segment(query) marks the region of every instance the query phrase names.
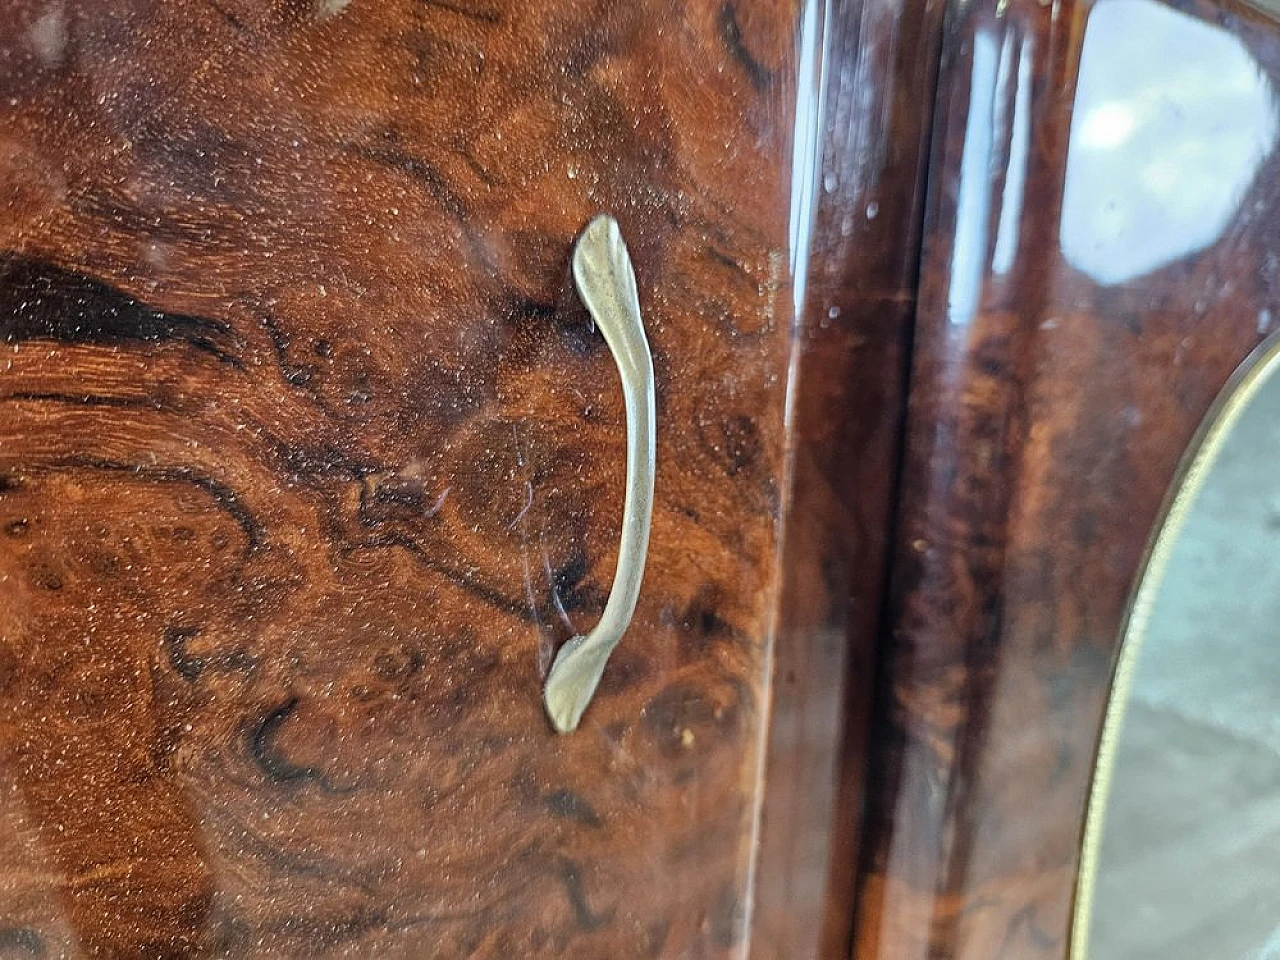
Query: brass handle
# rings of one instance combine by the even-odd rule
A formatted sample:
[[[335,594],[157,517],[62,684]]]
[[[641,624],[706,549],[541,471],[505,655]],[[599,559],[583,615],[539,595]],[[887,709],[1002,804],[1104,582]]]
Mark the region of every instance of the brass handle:
[[[638,598],[646,560],[652,514],[656,439],[654,374],[651,354],[641,319],[634,270],[617,222],[606,214],[593,219],[577,241],[573,257],[573,276],[580,296],[604,336],[618,366],[622,384],[628,433],[626,487],[620,546],[613,585],[600,621],[588,634],[571,638],[558,652],[545,683],[544,700],[549,717],[558,732],[565,733],[575,730],[597,687],[609,657],[631,621]]]

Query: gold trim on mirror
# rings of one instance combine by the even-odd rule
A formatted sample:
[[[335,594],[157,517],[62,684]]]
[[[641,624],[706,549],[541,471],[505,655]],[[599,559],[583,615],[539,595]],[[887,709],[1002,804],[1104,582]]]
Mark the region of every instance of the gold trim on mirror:
[[[1094,774],[1089,793],[1073,909],[1069,953],[1070,960],[1087,960],[1097,870],[1115,757],[1134,674],[1155,601],[1179,535],[1228,436],[1246,408],[1264,384],[1280,369],[1280,334],[1273,335],[1250,354],[1217,397],[1187,449],[1155,525],[1120,631],[1120,645],[1095,759]]]

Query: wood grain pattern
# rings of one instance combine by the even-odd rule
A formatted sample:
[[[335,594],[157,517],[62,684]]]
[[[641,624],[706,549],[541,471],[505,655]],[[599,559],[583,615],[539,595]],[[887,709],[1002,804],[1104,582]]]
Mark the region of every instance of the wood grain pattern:
[[[798,2],[329,2],[9,0],[0,48],[0,570],[0,948],[19,956],[724,957],[742,950],[745,939],[785,484],[784,410],[793,336],[788,241]],[[658,373],[658,480],[649,571],[635,619],[578,734],[555,738],[540,711],[540,681],[556,645],[598,617],[614,569],[624,472],[623,406],[610,358],[573,295],[566,267],[574,234],[600,209],[618,216],[635,261]]]
[[[826,120],[819,161],[822,187],[815,214],[790,439],[794,452],[792,499],[783,532],[782,577],[755,919],[752,932],[753,957],[782,959],[847,956],[866,770],[866,742],[890,545],[889,525],[897,487],[908,351],[914,307],[933,90],[944,4],[924,0],[838,4],[826,27]]]
[[[1274,326],[1280,205],[1280,155],[1259,136],[1260,165],[1231,204],[1217,234],[1122,279],[1099,279],[1069,255],[1066,200],[1073,118],[1105,100],[1081,101],[1077,82],[1090,19],[1109,2],[993,2],[956,6],[944,46],[917,330],[892,635],[876,722],[867,837],[853,956],[861,960],[1060,958],[1066,956],[1085,805],[1125,605],[1162,500],[1195,428],[1234,369]],[[1234,4],[1185,3],[1142,10],[1210,25],[1204,49],[1245,52],[1255,63],[1241,74],[1272,89],[1280,79],[1280,33],[1275,22]],[[1184,111],[1130,156],[1132,164],[1159,159],[1171,166],[1175,184],[1204,154],[1174,151],[1196,118]],[[1087,243],[1109,243],[1104,220]],[[1131,48],[1123,71],[1133,72],[1138,58]]]

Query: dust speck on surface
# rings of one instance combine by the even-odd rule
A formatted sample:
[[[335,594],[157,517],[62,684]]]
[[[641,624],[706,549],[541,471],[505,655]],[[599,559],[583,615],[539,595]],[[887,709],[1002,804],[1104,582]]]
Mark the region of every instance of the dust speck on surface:
[[[351,0],[314,0],[312,7],[312,17],[317,22],[323,22],[339,15],[349,6]]]
[[[60,0],[47,8],[45,12],[34,21],[28,31],[28,39],[35,53],[43,65],[50,68],[58,66],[64,59],[67,42],[67,21],[64,4]]]

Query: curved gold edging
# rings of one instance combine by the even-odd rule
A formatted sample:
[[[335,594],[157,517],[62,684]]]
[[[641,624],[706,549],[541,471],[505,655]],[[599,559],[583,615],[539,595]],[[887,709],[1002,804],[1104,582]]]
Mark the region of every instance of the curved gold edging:
[[[601,331],[617,363],[622,382],[628,434],[626,487],[620,546],[613,585],[600,621],[586,636],[575,636],[560,647],[544,686],[545,708],[556,730],[564,734],[575,730],[595,691],[609,657],[629,625],[637,602],[646,560],[653,504],[656,434],[654,368],[640,313],[634,270],[617,222],[611,216],[599,215],[588,224],[577,242],[573,257],[573,273],[578,292]]]
[[[1280,333],[1269,338],[1249,355],[1218,395],[1188,447],[1160,513],[1140,569],[1139,578],[1123,620],[1119,650],[1095,760],[1094,775],[1089,794],[1076,887],[1069,947],[1069,960],[1086,960],[1101,845],[1117,747],[1136,667],[1157,596],[1178,537],[1230,432],[1259,390],[1280,368]]]

